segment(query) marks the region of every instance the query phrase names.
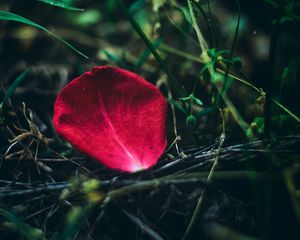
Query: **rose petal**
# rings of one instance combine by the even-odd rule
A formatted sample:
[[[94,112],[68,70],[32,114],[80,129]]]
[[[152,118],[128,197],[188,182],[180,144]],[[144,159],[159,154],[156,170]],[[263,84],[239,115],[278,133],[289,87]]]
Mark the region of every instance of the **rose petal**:
[[[69,142],[77,149],[99,161],[107,167],[128,172],[134,172],[149,168],[155,164],[163,152],[167,144],[166,135],[166,119],[167,105],[164,97],[158,89],[141,77],[129,71],[118,68],[106,66],[94,67],[91,72],[87,72],[71,81],[58,95],[55,104],[53,121],[55,129],[60,136]]]

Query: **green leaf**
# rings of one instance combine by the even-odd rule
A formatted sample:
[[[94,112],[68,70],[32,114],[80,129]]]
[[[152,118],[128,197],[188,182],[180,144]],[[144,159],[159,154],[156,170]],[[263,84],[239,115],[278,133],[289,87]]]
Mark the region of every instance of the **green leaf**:
[[[200,105],[198,106],[203,106],[203,102],[192,94],[191,93],[188,97],[184,97],[180,98],[179,99],[185,102],[189,102],[193,104]]]
[[[74,206],[69,212],[67,218],[67,223],[62,232],[60,238],[57,239],[62,240],[67,240],[74,239],[74,237],[76,233],[82,224],[84,218],[85,210],[85,209],[79,206]]]
[[[53,6],[54,6],[62,8],[69,10],[76,11],[84,11],[84,9],[74,7],[67,3],[67,1],[61,0],[36,0]]]
[[[3,222],[2,220],[1,228],[8,227],[12,228],[20,232],[26,239],[31,240],[41,240],[45,239],[43,236],[43,231],[42,233],[41,229],[31,227],[31,226],[27,224],[21,219],[14,214],[4,209],[0,208],[0,215],[7,219],[9,221],[7,222]]]
[[[133,13],[137,11],[147,3],[147,0],[138,0],[136,1],[129,7],[128,11],[131,13]]]
[[[186,122],[187,126],[196,126],[197,120],[195,116],[191,115],[189,115],[188,117],[187,115]]]
[[[74,18],[73,14],[69,16],[70,21],[75,23],[81,26],[82,27],[87,27],[93,24],[94,24],[98,23],[101,19],[102,17],[101,12],[96,9],[88,9],[83,12],[76,15],[76,18]]]
[[[5,95],[4,96],[2,101],[0,105],[0,108],[3,108],[6,104],[8,100],[13,94],[18,85],[22,82],[25,77],[26,77],[30,70],[28,69],[23,72],[16,78],[12,84],[8,89]]]
[[[40,25],[34,22],[19,15],[9,12],[0,10],[0,20],[9,21],[14,21],[22,23],[35,27],[44,31],[58,40],[62,42],[68,47],[80,55],[88,59],[88,57],[84,54],[78,50],[69,43],[61,38],[59,36],[52,32]]]
[[[203,106],[203,102],[199,99],[195,97],[193,99],[194,103],[200,106]]]
[[[176,109],[180,111],[184,114],[187,115],[187,111],[185,109],[182,105],[183,104],[180,104],[177,100],[173,99],[169,99],[171,100],[168,100],[170,104],[172,104]]]

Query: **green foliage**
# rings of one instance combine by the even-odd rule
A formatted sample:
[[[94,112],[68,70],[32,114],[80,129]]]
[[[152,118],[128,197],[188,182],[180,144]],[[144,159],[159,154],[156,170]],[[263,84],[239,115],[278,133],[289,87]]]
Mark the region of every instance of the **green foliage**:
[[[151,54],[151,52],[148,48],[144,50],[144,51],[137,59],[134,66],[134,70],[141,68],[143,64],[144,64]],[[162,40],[160,39],[158,39],[153,42],[153,46],[157,49],[162,42]]]
[[[69,10],[74,11],[84,11],[84,9],[74,7],[71,5],[69,4],[73,1],[65,0],[36,0],[53,6],[54,6]]]
[[[193,115],[189,115],[188,117],[187,115],[186,122],[187,126],[196,126],[197,120],[195,116]]]
[[[192,20],[190,15],[189,12],[188,8],[184,6],[178,4],[174,4],[175,9],[176,9],[181,12],[184,17],[189,24],[192,25]]]
[[[61,200],[65,200],[72,196],[77,196],[79,195],[84,197],[85,202],[84,206],[73,206],[70,210],[67,215],[65,224],[59,239],[64,240],[69,240],[73,239],[77,231],[84,225],[83,223],[86,217],[97,204],[102,202],[105,196],[98,190],[101,184],[99,180],[95,179],[90,179],[85,176],[81,175],[70,180],[70,184],[68,189],[64,189],[61,194],[60,197]]]
[[[164,60],[161,57],[154,46],[145,34],[141,27],[138,24],[133,17],[129,12],[126,6],[123,1],[124,0],[118,0],[119,5],[122,10],[127,17],[133,27],[140,37],[156,59],[159,64],[168,77],[169,83],[171,88],[174,93],[176,99],[177,98],[185,95],[184,94],[183,89],[179,86],[175,79],[173,75],[170,71]]]
[[[72,15],[70,20],[75,23],[79,25],[80,26],[84,27],[88,27],[90,25],[98,23],[102,18],[101,12],[95,9],[88,9],[83,12],[78,14],[76,18]]]
[[[40,25],[28,19],[16,14],[9,12],[0,10],[0,20],[9,21],[13,21],[22,23],[35,27],[44,31],[55,38],[63,43],[68,47],[80,55],[88,59],[88,57],[84,54],[69,43],[61,38],[59,36]]]
[[[239,30],[244,26],[238,14],[238,21],[236,25],[236,15],[230,14],[232,18],[229,24],[232,29],[232,35],[223,37],[227,40],[233,39],[232,45],[226,50],[218,50],[218,37],[216,31],[215,18],[205,6],[216,3],[212,1],[203,1],[189,0],[193,5],[197,24],[201,23],[198,28],[211,38],[206,48],[199,57],[196,46],[188,46],[191,42],[198,45],[194,38],[196,34],[191,34],[193,24],[190,12],[186,6],[186,1],[168,0],[137,0],[133,1],[111,0],[96,3],[88,0],[89,5],[87,10],[74,7],[75,0],[36,0],[46,4],[72,11],[84,11],[79,13],[66,11],[61,11],[64,15],[59,14],[54,16],[65,16],[70,23],[74,23],[74,27],[79,27],[78,36],[70,36],[76,41],[103,54],[88,64],[111,64],[126,68],[131,67],[137,72],[141,71],[151,78],[160,77],[163,71],[168,77],[168,85],[165,89],[168,93],[168,100],[172,107],[175,139],[170,148],[175,144],[178,156],[186,156],[180,152],[185,146],[185,142],[191,143],[193,138],[185,138],[186,129],[193,131],[195,143],[200,145],[207,139],[214,142],[214,136],[222,131],[220,121],[222,119],[223,130],[220,144],[216,139],[216,147],[219,143],[218,149],[213,146],[211,154],[217,155],[213,162],[217,162],[220,154],[220,160],[226,159],[233,152],[235,156],[242,155],[236,159],[241,160],[243,169],[251,169],[250,173],[243,173],[243,177],[248,174],[253,184],[253,196],[249,194],[247,205],[256,205],[263,206],[260,201],[263,197],[259,198],[260,191],[257,187],[258,181],[269,181],[269,176],[275,170],[277,175],[277,169],[265,167],[265,162],[257,162],[260,170],[256,173],[256,166],[252,161],[252,154],[257,151],[262,153],[266,159],[276,154],[271,145],[267,148],[263,145],[255,145],[259,142],[249,143],[244,152],[241,147],[236,148],[238,152],[234,153],[235,147],[221,149],[226,133],[226,144],[231,144],[231,139],[227,137],[235,134],[237,122],[241,126],[249,141],[255,141],[264,137],[265,120],[262,116],[264,101],[259,105],[261,111],[257,111],[258,106],[252,109],[253,100],[258,95],[265,99],[263,90],[249,82],[241,67],[241,59],[234,54]],[[132,180],[130,175],[114,178],[108,188],[100,181],[90,177],[100,173],[105,182],[112,175],[94,169],[94,165],[89,165],[88,160],[82,161],[81,157],[77,158],[69,145],[64,151],[58,148],[59,156],[66,165],[70,163],[80,166],[69,183],[67,188],[63,189],[58,200],[54,197],[58,194],[45,194],[55,204],[51,210],[39,213],[36,209],[41,207],[37,204],[25,210],[31,215],[28,222],[32,222],[33,218],[38,224],[40,219],[53,214],[52,222],[58,219],[62,226],[53,230],[51,224],[45,224],[45,235],[56,234],[57,239],[65,240],[81,238],[82,234],[89,233],[85,238],[98,239],[95,229],[107,226],[111,219],[116,225],[112,225],[113,232],[119,223],[124,224],[108,212],[111,208],[105,208],[109,195],[105,194],[106,190],[118,191],[118,186],[114,185],[115,181]],[[272,97],[272,113],[271,120],[272,132],[271,136],[285,135],[299,133],[300,118],[286,107],[280,103],[280,94]],[[135,203],[139,204],[134,195],[130,192],[125,194],[122,200],[113,202],[120,206],[128,200],[128,205],[124,209],[120,208],[128,218],[140,228],[142,232],[141,236],[145,233],[156,239],[160,239],[164,229],[159,227],[157,232],[152,230],[147,223],[147,212],[141,204],[131,212],[131,208]],[[21,232],[23,238],[37,240],[43,239],[43,234],[40,229],[32,228],[12,212],[0,209],[0,217],[2,221],[0,226],[2,231],[7,229]],[[34,22],[21,16],[5,11],[0,11],[0,20],[20,22],[39,29],[51,35],[82,56],[87,57],[71,45],[50,31]],[[299,65],[299,57],[282,65],[283,71],[277,75],[285,83],[296,82]],[[299,190],[295,182],[296,173],[299,173],[300,166],[294,166],[289,170],[296,169],[297,171],[288,174],[287,184],[299,219],[300,215]],[[7,89],[0,105],[0,127],[6,127],[6,125],[1,126],[1,117],[5,115],[1,112],[17,88],[24,80],[30,70],[26,70],[19,75]],[[117,14],[120,6],[134,30],[147,47],[141,50],[140,42],[132,34],[128,29],[121,16]],[[162,34],[159,39],[151,39],[148,34],[152,21],[161,24]],[[76,59],[72,67],[67,66],[68,74],[81,74],[87,66]],[[196,162],[197,169],[185,168],[185,164],[194,161],[187,151],[188,157],[183,165],[178,165],[178,172],[190,171],[194,174],[202,171]],[[287,8],[282,9],[287,16],[283,16],[280,23],[297,20],[297,16],[293,16],[292,8]],[[45,161],[39,159],[43,153],[38,145],[36,152],[38,167],[48,164],[49,159]],[[182,34],[179,39],[170,26],[163,22],[168,18]],[[239,96],[240,85],[250,89],[240,92],[248,94],[251,100]],[[218,166],[216,174],[223,174],[223,165],[227,171],[226,160]],[[279,5],[274,1],[264,0],[277,9]],[[20,150],[22,142],[12,146],[9,153],[15,148]],[[181,62],[176,58],[172,59],[171,54],[186,58]],[[146,62],[152,54],[159,64],[153,64],[153,60]],[[63,175],[55,174],[65,180],[69,175],[63,171]],[[89,177],[82,177],[81,172],[89,170]],[[74,73],[73,68],[77,64],[83,68]],[[227,174],[232,180],[236,170],[234,165],[234,171]],[[119,37],[118,30],[127,42],[125,44],[123,39],[115,39]],[[103,220],[101,214],[108,215],[109,221]],[[233,79],[239,81],[236,85],[230,85]],[[272,203],[271,199],[266,199],[267,207]],[[168,54],[160,56],[160,49]],[[266,184],[266,189],[277,187]],[[166,83],[164,76],[158,82]],[[129,57],[124,54],[133,49]],[[190,82],[191,76],[196,78],[194,82]],[[139,184],[143,182],[143,178],[138,178]],[[159,220],[165,224],[163,215]],[[35,144],[27,148],[32,151]],[[281,175],[282,169],[278,169],[278,175]],[[232,140],[241,140],[239,131],[238,138]],[[22,153],[21,157],[31,158]],[[128,2],[128,9],[123,3]],[[179,113],[185,114],[183,119]],[[204,167],[208,167],[210,159]],[[205,21],[203,26],[201,16]],[[115,25],[121,23],[115,30]],[[165,61],[165,55],[170,64]],[[47,156],[53,156],[47,151]],[[101,229],[101,234],[107,229]],[[297,124],[298,128],[295,127],[295,120]],[[159,186],[154,186],[159,191]],[[186,215],[184,220],[189,220]],[[234,161],[230,160],[230,166]],[[139,173],[141,177],[145,173]],[[246,189],[242,189],[243,195]],[[236,181],[241,180],[239,176]],[[100,216],[95,219],[96,214]],[[147,30],[143,27],[147,25]],[[249,149],[249,145],[254,147]],[[235,165],[238,167],[239,161]],[[143,196],[141,191],[139,196]],[[56,146],[52,149],[57,150]],[[57,210],[58,215],[54,214]],[[285,86],[281,88],[286,90]],[[265,184],[259,186],[265,187]],[[181,138],[184,143],[180,142]]]
[[[138,0],[136,1],[130,6],[128,10],[131,14],[137,11],[144,6],[147,2],[147,0]]]
[[[12,96],[15,91],[15,90],[21,83],[25,78],[29,72],[30,70],[31,69],[27,69],[18,76],[14,81],[11,86],[7,89],[6,93],[3,98],[1,103],[0,104],[0,109],[5,107],[5,106],[7,103],[8,99]]]
[[[183,104],[183,107],[186,103],[188,106],[189,112],[185,114],[187,115],[186,122],[187,126],[196,126],[197,122],[197,118],[194,116],[196,115],[193,110],[196,107],[203,106],[203,104],[201,100],[196,97],[192,94],[187,97],[182,98],[178,99],[181,100]]]
[[[182,113],[187,116],[188,114],[188,112],[186,108],[178,101],[174,99],[170,99],[169,102],[171,104],[178,110]]]
[[[214,48],[207,50],[207,52],[209,61],[206,62],[202,68],[197,79],[204,77],[205,80],[204,74],[207,72],[210,76],[210,82],[218,89],[223,90],[219,93],[222,94],[226,93],[226,92],[230,86],[231,81],[227,81],[232,78],[228,77],[226,77],[226,73],[224,74],[219,73],[215,71],[214,70],[217,63],[228,63],[232,64],[237,59],[230,56],[228,56],[233,58],[228,59],[226,55],[232,53],[228,50],[218,50]]]
[[[78,206],[74,206],[70,211],[68,214],[67,219],[67,223],[59,239],[62,240],[69,240],[74,239],[74,236],[79,229],[84,219],[84,210],[83,208]]]
[[[22,220],[19,218],[14,214],[10,212],[0,208],[0,215],[7,219],[7,222],[2,222],[2,224],[1,228],[3,229],[7,228],[20,232],[26,239],[31,240],[44,240],[43,233],[40,229],[34,228],[33,228],[27,224]]]
[[[196,105],[203,106],[203,102],[192,94],[187,97],[179,98],[180,100],[184,102],[188,102],[190,105],[194,105],[194,104]]]
[[[102,48],[101,53],[104,53],[107,58],[108,59],[109,59],[114,62],[118,64],[117,65],[121,66],[123,65],[123,61],[121,57],[114,53],[108,50],[104,49],[103,50]]]
[[[249,125],[249,127],[246,132],[246,135],[249,140],[255,140],[262,136],[264,131],[264,118],[262,117],[256,117],[253,122]]]
[[[295,114],[289,110],[289,109],[284,106],[279,102],[277,100],[273,99],[273,101],[278,107],[284,111],[296,121],[297,121],[298,125],[300,122],[300,117],[299,117]]]

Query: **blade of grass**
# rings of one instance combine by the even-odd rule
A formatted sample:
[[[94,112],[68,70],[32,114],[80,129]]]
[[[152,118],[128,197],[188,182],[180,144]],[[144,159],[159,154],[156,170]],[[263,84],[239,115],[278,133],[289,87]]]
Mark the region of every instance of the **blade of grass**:
[[[65,1],[59,0],[61,1],[55,0],[37,0],[37,1],[48,4],[49,5],[50,5],[61,8],[73,11],[83,11],[85,10],[81,8],[77,8],[72,6]]]
[[[147,3],[147,0],[138,0],[136,1],[130,6],[128,11],[131,13],[133,13],[137,11]]]
[[[69,43],[61,38],[59,36],[40,25],[28,19],[16,14],[9,12],[0,10],[0,20],[9,21],[13,21],[22,23],[35,27],[44,31],[55,38],[63,43],[68,47],[74,51],[78,54],[82,56],[87,59],[89,58],[84,54],[78,50],[73,46]]]
[[[26,69],[28,70],[23,71],[14,81],[8,89],[3,98],[1,103],[0,104],[0,109],[2,109],[7,103],[8,99],[12,96],[16,89],[21,83],[27,75],[29,73],[30,69]]]
[[[177,98],[181,97],[185,95],[183,90],[178,84],[175,79],[173,75],[168,68],[168,67],[165,62],[161,57],[151,42],[147,37],[139,25],[135,20],[131,14],[129,12],[123,0],[118,0],[118,3],[121,9],[135,30],[144,42],[145,44],[151,52],[167,76],[171,88],[174,93],[174,97]]]
[[[273,99],[272,99],[274,103],[288,114],[293,118],[299,123],[300,123],[300,118],[284,106],[279,102],[277,100]]]

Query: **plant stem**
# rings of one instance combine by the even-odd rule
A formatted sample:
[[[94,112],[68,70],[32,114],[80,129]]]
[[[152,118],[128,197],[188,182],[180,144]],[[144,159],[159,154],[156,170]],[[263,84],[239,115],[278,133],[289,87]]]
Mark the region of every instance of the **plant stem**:
[[[207,51],[208,47],[206,42],[198,26],[194,11],[193,6],[192,0],[187,0],[190,14],[191,15],[192,23],[193,28],[194,28],[197,35],[198,41],[199,41],[199,45],[201,49],[201,54],[205,53]]]
[[[207,16],[205,12],[201,6],[200,2],[195,2],[197,1],[193,0],[194,3],[201,13],[206,22],[208,30],[208,36],[210,48],[213,48],[212,29],[211,22],[211,19]]]

